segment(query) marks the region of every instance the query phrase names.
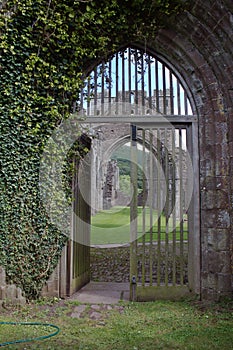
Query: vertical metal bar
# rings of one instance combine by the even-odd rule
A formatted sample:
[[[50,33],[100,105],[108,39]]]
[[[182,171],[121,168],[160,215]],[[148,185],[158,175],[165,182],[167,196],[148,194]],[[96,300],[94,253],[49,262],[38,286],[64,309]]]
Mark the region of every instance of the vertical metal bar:
[[[176,286],[176,166],[175,161],[176,163],[175,138],[175,134],[176,132],[174,127],[172,130],[172,211],[172,238],[173,244],[172,242],[173,247],[172,256],[172,284]]]
[[[87,114],[89,117],[90,113],[90,107],[91,93],[90,78],[88,78],[88,80],[87,85],[88,83],[87,90]]]
[[[82,87],[80,97],[80,106],[81,114],[83,117],[84,113],[84,87]]]
[[[108,102],[108,114],[111,115],[111,108],[112,92],[112,62],[110,58],[109,63],[109,78],[108,76],[109,82],[108,80],[109,88],[109,93],[108,97],[109,95]]]
[[[150,238],[149,255],[149,259],[150,279],[150,284],[152,287],[153,279],[153,254],[152,256],[153,250],[153,131],[151,128],[150,133],[150,159],[149,172],[150,176],[149,180],[150,180],[149,190],[150,190],[149,194],[150,214]]]
[[[173,80],[173,75],[171,71],[169,71],[170,83],[170,105],[169,107],[170,111],[168,111],[168,114],[174,115],[174,95]]]
[[[97,78],[98,80],[97,71],[97,66],[94,70],[94,115],[97,115]]]
[[[121,72],[122,76],[122,99],[121,101],[122,105],[121,107],[123,116],[125,113],[125,53],[123,50],[121,60],[122,60],[121,64],[122,74]]]
[[[184,114],[187,115],[188,115],[188,99],[186,91],[184,91]]]
[[[180,187],[180,212],[179,216],[180,222],[180,284],[183,285],[184,283],[184,246],[183,227],[183,159],[182,140],[182,128],[179,128],[179,175],[180,179],[179,183]]]
[[[118,114],[118,110],[119,94],[119,77],[118,73],[119,75],[118,59],[118,52],[116,55],[116,102],[115,113]]]
[[[165,286],[168,286],[168,266],[169,250],[168,252],[169,246],[169,199],[170,201],[169,194],[169,184],[168,159],[168,141],[167,143],[168,137],[168,131],[166,127],[164,132],[165,138],[164,142],[165,154],[165,178],[166,184],[165,182],[166,192],[165,212]]]
[[[129,47],[128,52],[128,94],[129,92],[128,100],[129,104],[131,105],[131,96],[132,98],[131,93],[131,50]],[[130,105],[130,108],[132,107]]]
[[[181,104],[180,89],[180,83],[178,79],[177,80],[177,99],[178,111],[178,115],[181,115]]]
[[[152,107],[152,88],[151,71],[151,59],[150,55],[147,55],[147,57],[148,63],[147,61],[148,67],[148,83],[149,87],[148,85],[149,95],[149,107],[150,111],[149,114],[150,114],[153,112],[151,111]]]
[[[155,61],[155,86],[156,92],[155,90],[156,96],[156,110],[159,114],[160,110],[159,94],[159,84],[158,69],[158,62],[156,58]]]
[[[163,112],[166,116],[167,112],[166,95],[166,77],[165,66],[163,63],[162,68],[162,72],[163,88]]]
[[[145,113],[145,98],[144,94],[145,88],[145,83],[144,79],[145,81],[144,72],[144,55],[142,51],[140,52],[141,56],[141,76],[142,74],[141,81],[141,94],[142,94],[141,98],[142,114],[143,116]]]
[[[135,114],[138,114],[138,50],[135,50],[135,97],[134,101],[135,105]]]
[[[142,132],[142,136],[143,148],[142,152],[143,156],[142,171],[143,169],[143,198],[142,217],[142,286],[145,286],[145,253],[146,255],[145,246],[146,224],[146,211],[145,213],[146,207],[146,179],[145,175],[146,167],[146,158],[145,139],[145,129],[143,129]]]
[[[162,189],[161,182],[161,172],[160,170],[162,165],[161,162],[161,137],[160,130],[158,127],[157,132],[157,164],[158,162],[157,171],[157,203],[158,219],[158,223],[157,236],[158,234],[157,243],[157,285],[160,286],[161,282],[161,193]]]
[[[105,110],[104,112],[105,106],[104,108],[105,98],[105,85],[104,87],[105,83],[105,65],[104,61],[102,61],[101,74],[101,115],[104,115]]]
[[[137,130],[135,125],[131,125],[131,173],[132,193],[132,197],[130,207],[130,300],[136,300],[136,289],[135,291],[137,280]]]

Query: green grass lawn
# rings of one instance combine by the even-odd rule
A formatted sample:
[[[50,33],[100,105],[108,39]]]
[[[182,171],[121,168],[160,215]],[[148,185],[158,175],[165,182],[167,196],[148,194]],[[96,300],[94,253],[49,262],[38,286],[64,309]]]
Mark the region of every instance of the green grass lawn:
[[[104,210],[99,212],[94,216],[92,217],[91,234],[91,245],[100,244],[106,244],[115,243],[122,244],[130,242],[130,207],[121,207],[117,206],[108,210]],[[145,208],[143,213],[143,208],[138,206],[137,226],[138,224],[138,235],[139,241],[142,241],[143,230],[143,214],[145,219],[145,233],[146,231],[145,239],[146,243],[150,241],[150,208]],[[152,240],[155,241],[158,239],[158,216],[157,211],[153,210],[153,235]],[[163,213],[160,217],[161,223],[161,240],[165,240],[166,224],[166,219]],[[187,240],[187,223],[185,220],[184,225],[184,239]],[[180,230],[177,226],[176,233],[176,240],[180,240]],[[171,217],[168,223],[168,227],[169,231],[172,231],[172,219]],[[172,232],[169,232],[168,237],[169,241],[173,239],[173,235]]]
[[[207,306],[203,304],[184,302],[162,302],[158,301],[149,303],[125,303],[119,304],[118,309],[113,306],[111,310],[103,308],[95,312],[102,314],[100,318],[95,320],[91,318],[87,311],[81,318],[72,318],[71,314],[77,306],[77,302],[62,301],[52,304],[29,304],[21,309],[15,308],[2,309],[0,317],[0,321],[14,321],[51,323],[60,327],[60,333],[52,338],[45,340],[6,346],[5,349],[18,350],[28,349],[58,350],[141,350],[174,349],[195,350],[232,349],[233,339],[233,328],[232,303],[221,305],[215,304]],[[0,325],[0,343],[13,340],[33,337],[47,333],[46,328],[37,326],[6,326]]]

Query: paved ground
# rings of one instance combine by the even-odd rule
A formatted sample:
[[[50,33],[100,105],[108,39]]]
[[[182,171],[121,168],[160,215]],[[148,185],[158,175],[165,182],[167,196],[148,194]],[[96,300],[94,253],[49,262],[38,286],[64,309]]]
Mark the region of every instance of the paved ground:
[[[83,303],[98,304],[115,304],[122,300],[129,301],[129,283],[104,282],[91,282],[85,286],[80,290],[71,296],[68,300],[76,300]]]

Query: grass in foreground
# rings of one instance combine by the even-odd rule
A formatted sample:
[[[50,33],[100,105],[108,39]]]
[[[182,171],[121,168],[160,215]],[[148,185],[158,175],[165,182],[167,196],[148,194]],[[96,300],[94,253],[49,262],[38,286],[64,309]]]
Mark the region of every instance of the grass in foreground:
[[[116,206],[108,210],[102,210],[92,217],[91,226],[91,244],[105,244],[116,243],[121,244],[130,242],[130,207],[124,207]],[[143,229],[143,208],[139,206],[137,210],[138,212],[137,218],[138,236],[139,240],[142,241]],[[150,241],[150,209],[146,207],[144,211],[145,219],[145,241],[148,242]],[[153,230],[153,240],[156,241],[158,236],[157,234],[158,230],[158,214],[156,210],[153,210],[152,214]],[[161,241],[165,240],[166,224],[166,217],[162,214],[160,215],[161,225]],[[184,228],[184,240],[187,240],[187,223],[185,220],[183,230]],[[176,232],[176,240],[180,240],[180,231],[178,226]],[[172,231],[172,218],[170,218],[168,228],[169,226],[169,231]],[[168,240],[172,240],[173,238],[172,232],[169,232]]]
[[[115,306],[110,310],[105,309],[99,310],[101,318],[97,320],[91,319],[87,308],[86,314],[81,318],[71,318],[71,313],[78,303],[61,301],[54,304],[29,305],[21,309],[8,309],[1,312],[0,321],[14,321],[45,322],[52,323],[60,327],[61,331],[58,335],[47,340],[6,346],[5,349],[48,349],[111,350],[144,350],[167,349],[212,349],[231,349],[233,342],[233,329],[232,304],[207,306],[198,303],[194,304],[186,302],[167,302],[139,303],[127,303],[121,304],[121,312]],[[6,326],[0,326],[0,342],[27,337],[31,337],[39,334],[38,327]],[[40,331],[40,335],[47,332],[43,327]]]

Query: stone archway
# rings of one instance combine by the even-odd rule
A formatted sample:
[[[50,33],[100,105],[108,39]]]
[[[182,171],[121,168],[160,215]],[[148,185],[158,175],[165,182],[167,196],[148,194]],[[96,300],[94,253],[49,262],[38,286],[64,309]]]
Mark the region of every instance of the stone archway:
[[[233,115],[232,107],[233,103],[232,74],[232,18],[233,6],[231,0],[215,1],[208,0],[204,2],[196,0],[188,11],[176,17],[176,21],[172,21],[166,28],[160,30],[157,37],[147,42],[147,46],[173,65],[190,88],[199,117],[198,130],[199,155],[200,171],[196,176],[200,179],[200,192],[197,196],[200,200],[201,266],[201,299],[218,299],[222,296],[231,296],[232,290],[232,228],[232,183],[231,179],[233,170],[232,162],[233,154],[232,146],[233,142],[233,129],[232,125]],[[145,47],[144,42],[140,47]]]
[[[169,29],[160,31],[156,41],[151,41],[150,45],[160,52],[173,64],[177,67],[188,84],[192,91],[199,116],[199,130],[198,139],[200,150],[200,212],[201,242],[201,299],[219,299],[222,295],[230,296],[232,292],[232,269],[231,265],[232,253],[232,207],[231,203],[232,183],[231,179],[232,169],[232,109],[233,102],[232,85],[232,42],[232,5],[229,1],[201,2],[197,1],[191,11],[178,17],[176,22]]]

